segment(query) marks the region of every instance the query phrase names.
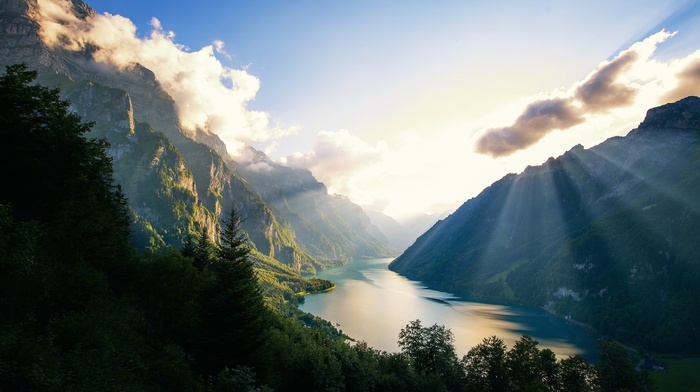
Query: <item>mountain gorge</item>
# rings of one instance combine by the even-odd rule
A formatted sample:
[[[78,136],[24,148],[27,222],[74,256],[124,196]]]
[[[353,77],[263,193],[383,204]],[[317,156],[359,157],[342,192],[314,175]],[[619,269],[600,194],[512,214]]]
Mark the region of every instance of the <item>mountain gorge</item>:
[[[93,60],[94,47],[72,50],[49,46],[41,40],[38,12],[39,2],[32,0],[1,0],[0,5],[0,65],[23,63],[39,71],[39,84],[61,87],[62,96],[71,102],[72,109],[86,121],[95,123],[90,136],[108,139],[116,178],[128,200],[133,220],[133,242],[142,249],[167,244],[179,247],[189,233],[197,233],[204,228],[215,239],[220,229],[220,217],[233,206],[242,218],[243,226],[261,266],[268,268],[279,261],[290,271],[308,273],[358,257],[381,257],[393,255],[396,251],[383,239],[374,237],[373,226],[360,207],[342,197],[329,195],[324,187],[308,171],[289,168],[273,163],[259,151],[252,151],[260,159],[268,161],[271,169],[263,172],[254,170],[251,162],[242,162],[229,156],[221,139],[202,130],[185,131],[179,123],[176,103],[162,88],[154,73],[137,63],[125,68]],[[84,20],[95,17],[95,12],[86,3],[76,0],[72,2],[74,15]]]
[[[689,97],[677,102],[649,110],[645,120],[625,137],[615,137],[589,149],[577,146],[558,158],[551,158],[541,166],[526,168],[521,174],[504,177],[464,204],[452,215],[436,224],[389,266],[392,270],[449,291],[478,297],[537,306],[590,325],[602,334],[650,348],[692,352],[700,350],[698,337],[700,285],[697,240],[700,230],[700,206],[697,199],[700,189],[700,98]]]

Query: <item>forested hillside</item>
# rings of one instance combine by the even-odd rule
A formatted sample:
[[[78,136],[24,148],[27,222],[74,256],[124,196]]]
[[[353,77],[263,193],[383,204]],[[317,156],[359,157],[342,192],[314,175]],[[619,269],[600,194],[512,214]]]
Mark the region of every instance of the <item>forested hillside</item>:
[[[435,225],[389,266],[393,270],[452,292],[543,307],[557,314],[587,323],[602,334],[655,350],[700,353],[700,312],[700,249],[697,243],[700,231],[700,97],[688,97],[678,102],[649,110],[644,122],[625,137],[612,138],[588,150],[578,146],[556,159],[552,158],[542,165],[525,169],[523,173],[504,177],[464,204],[451,216]]]

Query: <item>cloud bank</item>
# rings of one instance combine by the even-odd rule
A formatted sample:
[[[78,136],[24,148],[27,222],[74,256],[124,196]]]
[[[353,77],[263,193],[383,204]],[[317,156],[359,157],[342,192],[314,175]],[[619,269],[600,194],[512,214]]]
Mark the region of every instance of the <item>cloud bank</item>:
[[[613,109],[632,105],[640,87],[636,79],[629,74],[634,68],[647,63],[658,45],[675,34],[664,31],[660,31],[641,42],[636,43],[616,56],[613,60],[601,64],[581,82],[576,84],[565,94],[551,94],[555,97],[531,102],[511,126],[487,129],[477,141],[475,147],[477,152],[495,157],[501,157],[509,155],[533,145],[554,130],[565,130],[584,122],[591,116],[606,113]]]
[[[196,51],[191,51],[186,47],[175,42],[174,32],[164,30],[157,19],[152,19],[150,36],[142,38],[137,37],[135,25],[128,19],[118,15],[98,14],[91,18],[82,19],[75,16],[70,0],[38,0],[42,40],[48,45],[75,51],[90,48],[94,58],[98,62],[111,64],[120,68],[126,68],[138,63],[153,71],[163,88],[176,101],[180,122],[184,129],[191,131],[198,129],[217,134],[226,144],[230,153],[237,155],[246,143],[270,141],[289,133],[291,129],[282,129],[270,126],[269,117],[265,112],[248,110],[246,106],[256,95],[260,87],[260,81],[245,70],[232,69],[222,65],[215,56],[215,52],[228,57],[222,41],[217,41]]]
[[[319,132],[312,151],[305,153],[297,153],[283,159],[283,163],[293,167],[307,168],[313,172],[319,180],[329,186],[329,191],[346,195],[352,194],[355,186],[354,180],[358,178],[365,169],[375,166],[384,160],[388,149],[385,143],[380,142],[373,146],[344,130],[333,132],[325,131]]]

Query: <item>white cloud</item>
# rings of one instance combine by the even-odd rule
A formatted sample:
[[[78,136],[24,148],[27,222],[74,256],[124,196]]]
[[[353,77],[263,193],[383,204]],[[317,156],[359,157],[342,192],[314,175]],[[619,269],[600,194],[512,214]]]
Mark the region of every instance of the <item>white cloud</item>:
[[[156,18],[151,21],[152,30],[147,38],[139,38],[136,34],[136,27],[130,20],[119,15],[99,14],[82,21],[73,14],[70,1],[61,0],[39,0],[40,20],[42,37],[48,45],[59,45],[70,50],[82,50],[88,45],[95,46],[94,59],[99,62],[114,64],[118,67],[129,67],[138,63],[153,71],[166,92],[171,95],[177,104],[181,125],[188,130],[200,129],[217,134],[227,145],[229,152],[236,155],[246,143],[272,141],[292,131],[270,125],[268,113],[246,109],[247,105],[256,95],[260,87],[260,81],[248,72],[225,67],[214,56],[215,51],[226,55],[223,41],[217,41],[196,51],[174,42],[175,33],[164,30]]]
[[[232,59],[231,55],[224,49],[225,45],[224,41],[219,40],[215,40],[213,43],[214,49],[215,47],[216,52],[224,56],[230,60],[231,59]]]
[[[305,153],[297,153],[283,159],[283,162],[293,167],[301,167],[310,169],[318,179],[328,186],[330,191],[346,195],[354,194],[359,181],[367,168],[376,167],[384,158],[388,147],[382,142],[372,146],[345,130],[335,132],[323,131],[318,134],[312,151]]]

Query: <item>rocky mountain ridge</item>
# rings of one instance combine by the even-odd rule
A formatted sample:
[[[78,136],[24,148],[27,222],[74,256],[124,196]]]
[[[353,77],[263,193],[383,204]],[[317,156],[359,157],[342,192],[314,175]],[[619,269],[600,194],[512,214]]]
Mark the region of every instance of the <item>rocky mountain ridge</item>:
[[[244,227],[257,251],[265,256],[276,259],[300,271],[312,273],[318,268],[357,257],[385,256],[393,251],[385,242],[365,234],[371,226],[361,227],[349,225],[344,220],[329,221],[329,227],[334,228],[338,236],[350,243],[360,237],[366,246],[350,247],[331,252],[315,244],[327,242],[322,229],[315,228],[312,235],[300,238],[287,215],[299,216],[300,212],[292,211],[283,214],[261,196],[239,171],[240,167],[227,154],[223,143],[216,135],[185,132],[179,124],[175,102],[161,87],[153,72],[138,64],[124,69],[93,61],[90,48],[78,52],[49,47],[42,42],[36,16],[38,4],[37,0],[0,0],[0,65],[23,63],[40,72],[39,83],[60,87],[64,97],[72,102],[73,109],[87,120],[95,122],[93,136],[106,138],[110,141],[116,176],[130,201],[136,224],[137,243],[143,246],[163,244],[180,245],[185,235],[206,226],[215,239],[222,212],[234,205],[243,219]],[[72,0],[75,15],[83,19],[94,17],[95,11],[82,1]],[[318,197],[329,200],[334,198],[326,194]]]
[[[700,97],[689,97],[680,101],[649,110],[645,120],[625,137],[615,137],[589,149],[577,146],[558,158],[551,158],[541,166],[527,168],[520,174],[506,176],[463,205],[449,217],[437,223],[390,265],[392,270],[450,291],[479,297],[543,307],[555,313],[585,322],[604,334],[649,348],[696,352],[700,349],[700,341],[697,337],[700,321],[696,311],[700,295],[700,249],[697,245],[700,224]]]

